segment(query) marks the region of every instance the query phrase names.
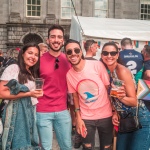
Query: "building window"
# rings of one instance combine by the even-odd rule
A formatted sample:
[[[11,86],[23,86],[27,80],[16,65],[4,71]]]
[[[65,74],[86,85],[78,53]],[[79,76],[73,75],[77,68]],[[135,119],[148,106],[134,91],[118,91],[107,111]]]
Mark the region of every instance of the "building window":
[[[74,14],[75,16],[75,12],[72,4],[72,1],[75,7],[75,0],[61,0],[61,18],[64,19],[71,19]]]
[[[43,43],[43,42],[42,38],[38,35],[33,33],[29,33],[29,34],[25,36],[23,40],[23,44],[26,44],[32,42],[39,44],[39,43]]]
[[[27,0],[27,16],[30,17],[37,17],[41,16],[41,0]]]
[[[141,20],[150,20],[150,0],[141,0]]]
[[[95,0],[94,14],[95,17],[106,18],[108,17],[108,0]]]

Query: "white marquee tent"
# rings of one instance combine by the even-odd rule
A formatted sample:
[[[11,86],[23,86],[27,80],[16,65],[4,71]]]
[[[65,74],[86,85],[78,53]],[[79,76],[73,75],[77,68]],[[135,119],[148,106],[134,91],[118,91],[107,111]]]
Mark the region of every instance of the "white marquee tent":
[[[70,38],[80,41],[82,44],[85,40],[89,39],[93,39],[99,42],[100,44],[100,48],[106,42],[111,41],[115,41],[120,42],[121,39],[125,37],[127,37],[131,38],[134,42],[133,46],[134,44],[136,50],[141,51],[141,50],[145,44],[150,44],[150,21],[142,20],[124,19],[104,18],[89,17],[73,16],[72,20],[71,21]],[[96,58],[100,58],[99,57],[100,54],[97,54]],[[100,53],[100,49],[99,48],[99,53]]]

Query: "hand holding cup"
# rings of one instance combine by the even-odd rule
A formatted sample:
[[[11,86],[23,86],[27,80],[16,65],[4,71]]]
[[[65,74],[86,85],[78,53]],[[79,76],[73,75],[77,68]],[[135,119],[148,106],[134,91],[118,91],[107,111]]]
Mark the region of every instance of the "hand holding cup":
[[[44,79],[40,78],[35,78],[35,89],[38,90],[42,90],[43,88],[44,83]]]
[[[125,93],[124,85],[124,81],[117,79],[113,79],[112,86],[110,93],[111,96],[115,97],[119,97],[119,95]]]
[[[44,96],[43,95],[43,91],[44,79],[40,78],[35,78],[35,93],[37,96],[38,97]],[[36,92],[37,92],[37,93],[36,94]]]

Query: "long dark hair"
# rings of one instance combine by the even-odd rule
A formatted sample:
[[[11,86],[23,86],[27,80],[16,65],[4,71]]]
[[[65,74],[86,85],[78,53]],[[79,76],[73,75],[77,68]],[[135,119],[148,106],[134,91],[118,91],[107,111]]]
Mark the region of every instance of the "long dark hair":
[[[27,43],[27,44],[23,46],[19,53],[18,58],[18,65],[20,69],[20,71],[18,77],[19,83],[23,84],[28,82],[26,81],[29,80],[33,81],[35,77],[36,78],[40,77],[39,76],[39,72],[40,60],[40,50],[39,46],[35,43]],[[33,66],[29,68],[29,69],[31,73],[31,74],[27,71],[23,56],[23,55],[29,47],[35,47],[37,48],[39,53],[38,55],[38,59],[37,63]]]

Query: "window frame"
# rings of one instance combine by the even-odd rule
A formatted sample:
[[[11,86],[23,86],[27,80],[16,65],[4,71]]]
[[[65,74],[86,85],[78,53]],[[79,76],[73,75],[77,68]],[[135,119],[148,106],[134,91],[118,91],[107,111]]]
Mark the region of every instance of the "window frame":
[[[148,0],[140,0],[140,19],[143,20],[150,20],[150,1]],[[143,4],[143,8],[142,6]],[[147,7],[147,8],[146,9],[146,7]]]
[[[108,14],[108,3],[109,5],[108,0],[99,0],[99,1],[103,1],[103,8],[95,8],[96,4],[95,4],[97,0],[94,0],[94,17],[100,17],[100,18],[105,16],[96,15],[96,11],[99,11],[99,15],[101,11],[102,12],[107,12],[105,13],[106,15],[105,19],[106,18],[108,17]],[[107,8],[105,8],[104,7],[104,1],[106,1],[107,5],[106,7],[107,7]]]
[[[68,1],[68,0],[61,0],[61,19],[71,19],[73,15],[75,15],[75,12],[71,0],[70,0],[70,6],[63,6],[63,2]],[[68,8],[69,9],[70,8],[69,12],[70,11],[70,16],[64,17],[62,14],[63,14],[63,10],[62,10],[63,8]],[[76,2],[76,0],[73,0],[74,3],[74,7],[75,7],[75,2]],[[66,12],[68,11],[64,12],[65,13],[67,14]],[[74,12],[72,13],[72,12]],[[69,14],[69,13],[68,13]]]
[[[28,0],[26,0],[26,17],[33,17],[38,18],[41,17],[41,0],[35,0],[34,0],[36,3],[36,4],[33,4],[33,0],[30,1],[32,2],[30,3],[32,4],[28,4]],[[28,15],[29,10],[28,7],[29,5],[31,8],[31,15]],[[37,1],[40,1],[40,4],[38,4],[37,5]],[[34,11],[36,15],[34,16],[33,15],[33,13]],[[40,7],[40,10],[37,9],[37,7]],[[37,15],[37,14],[39,11],[40,15]],[[35,10],[33,10],[33,7],[35,7]]]

